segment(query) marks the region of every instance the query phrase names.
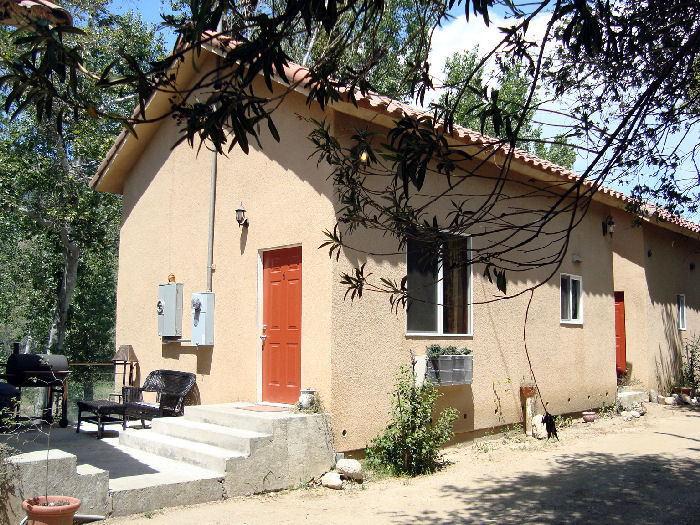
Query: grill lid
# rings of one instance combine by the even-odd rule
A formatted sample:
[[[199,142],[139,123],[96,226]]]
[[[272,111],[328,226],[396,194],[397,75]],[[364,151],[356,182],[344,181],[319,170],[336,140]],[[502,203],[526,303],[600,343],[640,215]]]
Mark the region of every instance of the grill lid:
[[[16,386],[45,386],[60,385],[68,372],[69,368],[67,359],[65,355],[55,354],[13,354],[8,357],[6,369],[6,376],[9,383]]]

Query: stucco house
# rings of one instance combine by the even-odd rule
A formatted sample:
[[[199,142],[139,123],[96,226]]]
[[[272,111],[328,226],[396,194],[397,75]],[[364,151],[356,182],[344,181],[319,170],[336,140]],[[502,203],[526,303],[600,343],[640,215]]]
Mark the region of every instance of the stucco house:
[[[363,449],[386,423],[394,371],[432,343],[470,347],[474,356],[473,384],[444,387],[440,404],[454,406],[461,412],[454,429],[459,434],[521,421],[520,381],[530,376],[523,345],[523,324],[528,295],[481,305],[494,292],[481,267],[470,268],[457,280],[434,283],[436,295],[462,296],[454,322],[443,323],[448,310],[440,304],[417,310],[408,319],[405,311],[392,312],[383,294],[365,294],[361,300],[347,300],[338,275],[364,262],[375,272],[396,280],[415,270],[405,254],[377,258],[344,251],[337,260],[318,248],[324,239],[322,231],[334,227],[338,205],[328,170],[309,157],[314,147],[306,138],[313,126],[299,115],[326,120],[337,134],[372,123],[373,129],[385,129],[410,107],[376,95],[359,96],[358,107],[342,101],[325,109],[306,106],[306,93],[301,88],[289,94],[274,116],[282,142],[263,135],[263,148],[252,147],[248,156],[236,148],[227,156],[217,156],[213,221],[212,268],[208,264],[212,158],[204,149],[199,154],[185,143],[171,149],[179,134],[172,118],[138,127],[138,138],[122,132],[91,182],[94,189],[123,195],[117,302],[117,345],[131,344],[139,360],[142,379],[152,369],[167,368],[195,372],[201,404],[238,401],[291,403],[298,398],[300,388],[316,388],[332,420],[336,451]],[[629,198],[616,191],[601,188],[583,221],[573,231],[568,253],[560,272],[535,293],[530,307],[527,342],[533,366],[549,411],[554,414],[577,412],[615,401],[618,369],[628,368],[646,389],[664,388],[677,368],[682,340],[700,329],[700,225],[667,215],[662,222],[653,217],[636,226],[625,208]],[[158,332],[159,285],[167,283],[170,275],[183,286],[182,337],[163,339]],[[191,294],[210,290],[215,294],[213,345],[192,343]],[[514,177],[565,183],[576,175],[524,152],[516,153],[511,169]],[[512,277],[511,290],[523,289],[547,276],[544,270],[535,269]],[[157,115],[168,108],[167,95],[157,93],[148,104],[147,115]],[[199,73],[187,59],[178,72],[181,85],[191,84]],[[358,232],[359,240],[369,251],[387,241],[377,234]],[[478,142],[479,134],[458,128],[454,141]],[[198,59],[203,69],[214,60],[218,49],[208,47]],[[235,210],[243,203],[249,226],[239,227]],[[600,231],[611,220],[615,225],[614,235]]]

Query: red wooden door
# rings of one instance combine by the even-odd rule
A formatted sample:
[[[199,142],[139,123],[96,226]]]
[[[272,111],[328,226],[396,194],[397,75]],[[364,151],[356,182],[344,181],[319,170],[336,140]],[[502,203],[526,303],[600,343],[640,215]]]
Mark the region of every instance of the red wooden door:
[[[615,332],[616,354],[616,366],[618,375],[624,375],[626,372],[626,345],[625,322],[624,292],[614,292],[615,308]]]
[[[294,404],[298,400],[300,393],[301,363],[301,297],[302,273],[301,247],[283,249],[263,252],[263,302],[262,401]]]

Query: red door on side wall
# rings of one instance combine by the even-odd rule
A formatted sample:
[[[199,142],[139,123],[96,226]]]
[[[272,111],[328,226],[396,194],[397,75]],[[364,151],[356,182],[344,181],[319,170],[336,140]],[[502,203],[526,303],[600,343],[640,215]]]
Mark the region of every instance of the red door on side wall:
[[[625,321],[624,292],[614,292],[615,308],[615,332],[616,354],[616,367],[618,375],[624,375],[626,372],[626,344]]]
[[[300,393],[301,363],[301,297],[302,273],[301,247],[281,249],[263,252],[263,331],[262,360],[262,399],[267,402],[294,403],[298,400]]]

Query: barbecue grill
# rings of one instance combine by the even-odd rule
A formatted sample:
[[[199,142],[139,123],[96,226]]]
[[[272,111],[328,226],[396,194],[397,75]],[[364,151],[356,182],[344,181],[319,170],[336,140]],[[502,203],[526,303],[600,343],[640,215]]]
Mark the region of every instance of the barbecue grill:
[[[61,401],[60,420],[59,424],[62,428],[67,426],[67,378],[70,372],[67,359],[64,355],[52,354],[24,354],[14,353],[8,357],[5,374],[0,374],[0,379],[20,389],[28,387],[44,387],[48,389],[48,401],[43,413],[43,419],[49,422],[53,422],[53,412],[54,402]]]

